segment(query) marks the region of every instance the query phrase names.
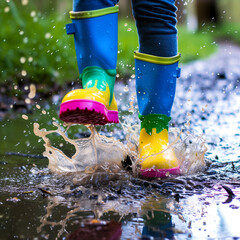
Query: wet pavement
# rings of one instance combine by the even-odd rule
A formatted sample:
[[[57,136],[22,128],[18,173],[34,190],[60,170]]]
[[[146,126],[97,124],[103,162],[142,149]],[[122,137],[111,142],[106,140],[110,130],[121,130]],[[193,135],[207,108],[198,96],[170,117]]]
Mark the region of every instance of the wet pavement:
[[[117,172],[113,169],[105,173],[103,168],[97,175],[80,178],[78,174],[53,174],[47,168],[48,160],[41,155],[44,150],[43,142],[33,134],[33,123],[37,122],[43,127],[51,129],[52,125],[51,121],[53,117],[57,118],[57,113],[60,101],[58,96],[54,96],[50,103],[38,102],[47,113],[33,106],[33,114],[28,114],[29,119],[25,120],[20,117],[16,119],[6,119],[1,121],[0,178],[0,239],[65,239],[77,230],[93,232],[101,231],[110,232],[111,237],[121,235],[121,239],[200,239],[240,239],[240,230],[238,226],[240,208],[240,112],[239,108],[240,96],[239,88],[240,74],[239,47],[221,44],[219,48],[219,52],[208,59],[191,63],[182,67],[182,76],[178,81],[176,96],[172,112],[172,126],[183,130],[185,134],[189,132],[202,136],[205,140],[208,150],[205,155],[206,166],[204,170],[198,173],[162,180],[148,181],[134,177],[131,171],[121,170]],[[116,96],[121,114],[121,121],[132,125],[137,121],[136,103],[134,87],[134,79],[130,78],[126,84],[116,83]],[[112,135],[124,142],[125,134],[120,125],[98,128],[99,132],[108,136]],[[84,136],[84,129],[78,129],[72,132],[75,137]],[[62,143],[57,136],[53,136],[50,141],[58,146]],[[109,221],[120,222],[120,230],[118,225],[111,225]],[[92,219],[99,219],[103,222],[91,222]],[[134,114],[128,114],[129,109]],[[101,225],[106,226],[101,229]]]

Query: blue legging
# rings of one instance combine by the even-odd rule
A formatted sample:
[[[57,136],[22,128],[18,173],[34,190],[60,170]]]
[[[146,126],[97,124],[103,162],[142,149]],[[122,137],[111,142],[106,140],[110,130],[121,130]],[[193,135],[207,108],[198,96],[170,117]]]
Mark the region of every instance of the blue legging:
[[[140,52],[157,56],[168,57],[177,55],[178,50],[177,43],[176,15],[175,0],[132,0],[132,5],[134,18],[135,18],[138,31],[139,39],[139,52]],[[73,11],[81,11],[94,10],[113,6],[117,4],[119,0],[73,0]]]

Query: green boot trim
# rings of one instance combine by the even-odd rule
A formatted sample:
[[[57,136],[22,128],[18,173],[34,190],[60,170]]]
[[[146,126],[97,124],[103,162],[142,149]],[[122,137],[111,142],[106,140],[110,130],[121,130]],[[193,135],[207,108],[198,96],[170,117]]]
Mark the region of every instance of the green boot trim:
[[[152,129],[155,128],[156,128],[156,133],[160,133],[163,129],[167,129],[168,131],[168,124],[171,119],[171,117],[169,117],[163,114],[155,114],[143,115],[139,114],[139,118],[141,122],[141,129],[145,128],[145,130],[150,136],[152,133]]]
[[[95,10],[93,10],[77,12],[70,11],[70,18],[73,19],[81,19],[97,17],[109,14],[118,12],[119,10],[119,6],[117,5],[113,7],[104,8]]]
[[[106,91],[106,87],[107,85],[109,86],[110,94],[110,98],[109,105],[110,107],[113,97],[115,80],[116,76],[116,70],[114,69],[103,69],[99,67],[95,66],[90,66],[92,67],[88,67],[84,68],[84,69],[80,75],[80,79],[82,80],[83,88],[84,89],[96,87],[98,89],[102,91]],[[97,84],[96,82],[97,80]]]

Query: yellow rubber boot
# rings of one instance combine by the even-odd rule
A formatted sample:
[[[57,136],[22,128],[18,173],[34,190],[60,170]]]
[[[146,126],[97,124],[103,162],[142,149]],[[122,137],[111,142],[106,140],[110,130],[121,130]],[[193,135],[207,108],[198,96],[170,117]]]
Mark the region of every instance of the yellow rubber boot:
[[[168,133],[168,123],[171,118],[161,114],[152,114],[145,116],[140,116],[141,124],[141,128],[139,140],[139,156],[141,163],[141,175],[146,178],[165,178],[171,174],[176,175],[180,174],[179,165],[178,160],[172,148],[169,148]]]
[[[83,89],[77,89],[72,91],[65,95],[62,101],[60,108],[60,119],[66,122],[85,124],[103,125],[107,123],[119,123],[117,105],[113,91],[114,84],[116,72],[112,70],[105,70],[98,67],[89,67],[84,69],[83,73],[81,75],[83,85]]]

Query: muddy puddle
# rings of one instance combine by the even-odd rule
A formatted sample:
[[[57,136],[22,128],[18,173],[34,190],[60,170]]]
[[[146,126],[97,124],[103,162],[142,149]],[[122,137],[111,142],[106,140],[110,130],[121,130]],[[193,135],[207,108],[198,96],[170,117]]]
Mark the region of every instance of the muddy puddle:
[[[85,150],[94,149],[88,139],[91,138],[91,130],[81,126],[70,126],[67,137],[75,142],[67,143],[64,139],[65,129],[58,120],[57,114],[60,102],[39,102],[32,104],[32,114],[19,115],[16,119],[7,118],[1,121],[0,136],[0,239],[70,239],[79,234],[84,235],[87,231],[95,236],[101,236],[100,230],[107,234],[126,239],[240,239],[239,219],[240,213],[240,113],[239,109],[240,95],[239,91],[240,65],[237,60],[240,53],[238,47],[222,45],[218,54],[206,60],[183,66],[183,74],[179,80],[175,103],[172,112],[171,129],[178,129],[182,145],[177,146],[186,154],[186,149],[195,149],[183,157],[183,163],[200,162],[194,159],[201,159],[201,165],[192,165],[192,170],[183,172],[191,166],[185,165],[181,176],[150,181],[139,178],[130,165],[128,156],[134,157],[138,124],[134,86],[134,79],[129,79],[126,84],[118,83],[116,87],[116,96],[121,114],[121,124],[99,127],[95,130],[100,142],[98,153],[94,150],[84,152],[84,148],[77,151],[74,145],[79,138],[87,144]],[[52,162],[50,166],[47,157],[51,158],[56,153],[61,160],[81,157],[81,153],[85,154],[80,165],[69,161]],[[59,129],[63,132],[62,136],[54,132],[47,136],[49,141],[33,134],[34,128],[42,133]],[[102,141],[106,144],[111,145],[116,153],[114,159],[109,149],[100,156]],[[120,166],[122,159],[128,161],[128,167],[124,169]],[[204,153],[206,145],[207,150],[203,159],[197,153]],[[64,155],[54,152],[55,149],[63,151]],[[108,165],[104,159],[108,159]]]

